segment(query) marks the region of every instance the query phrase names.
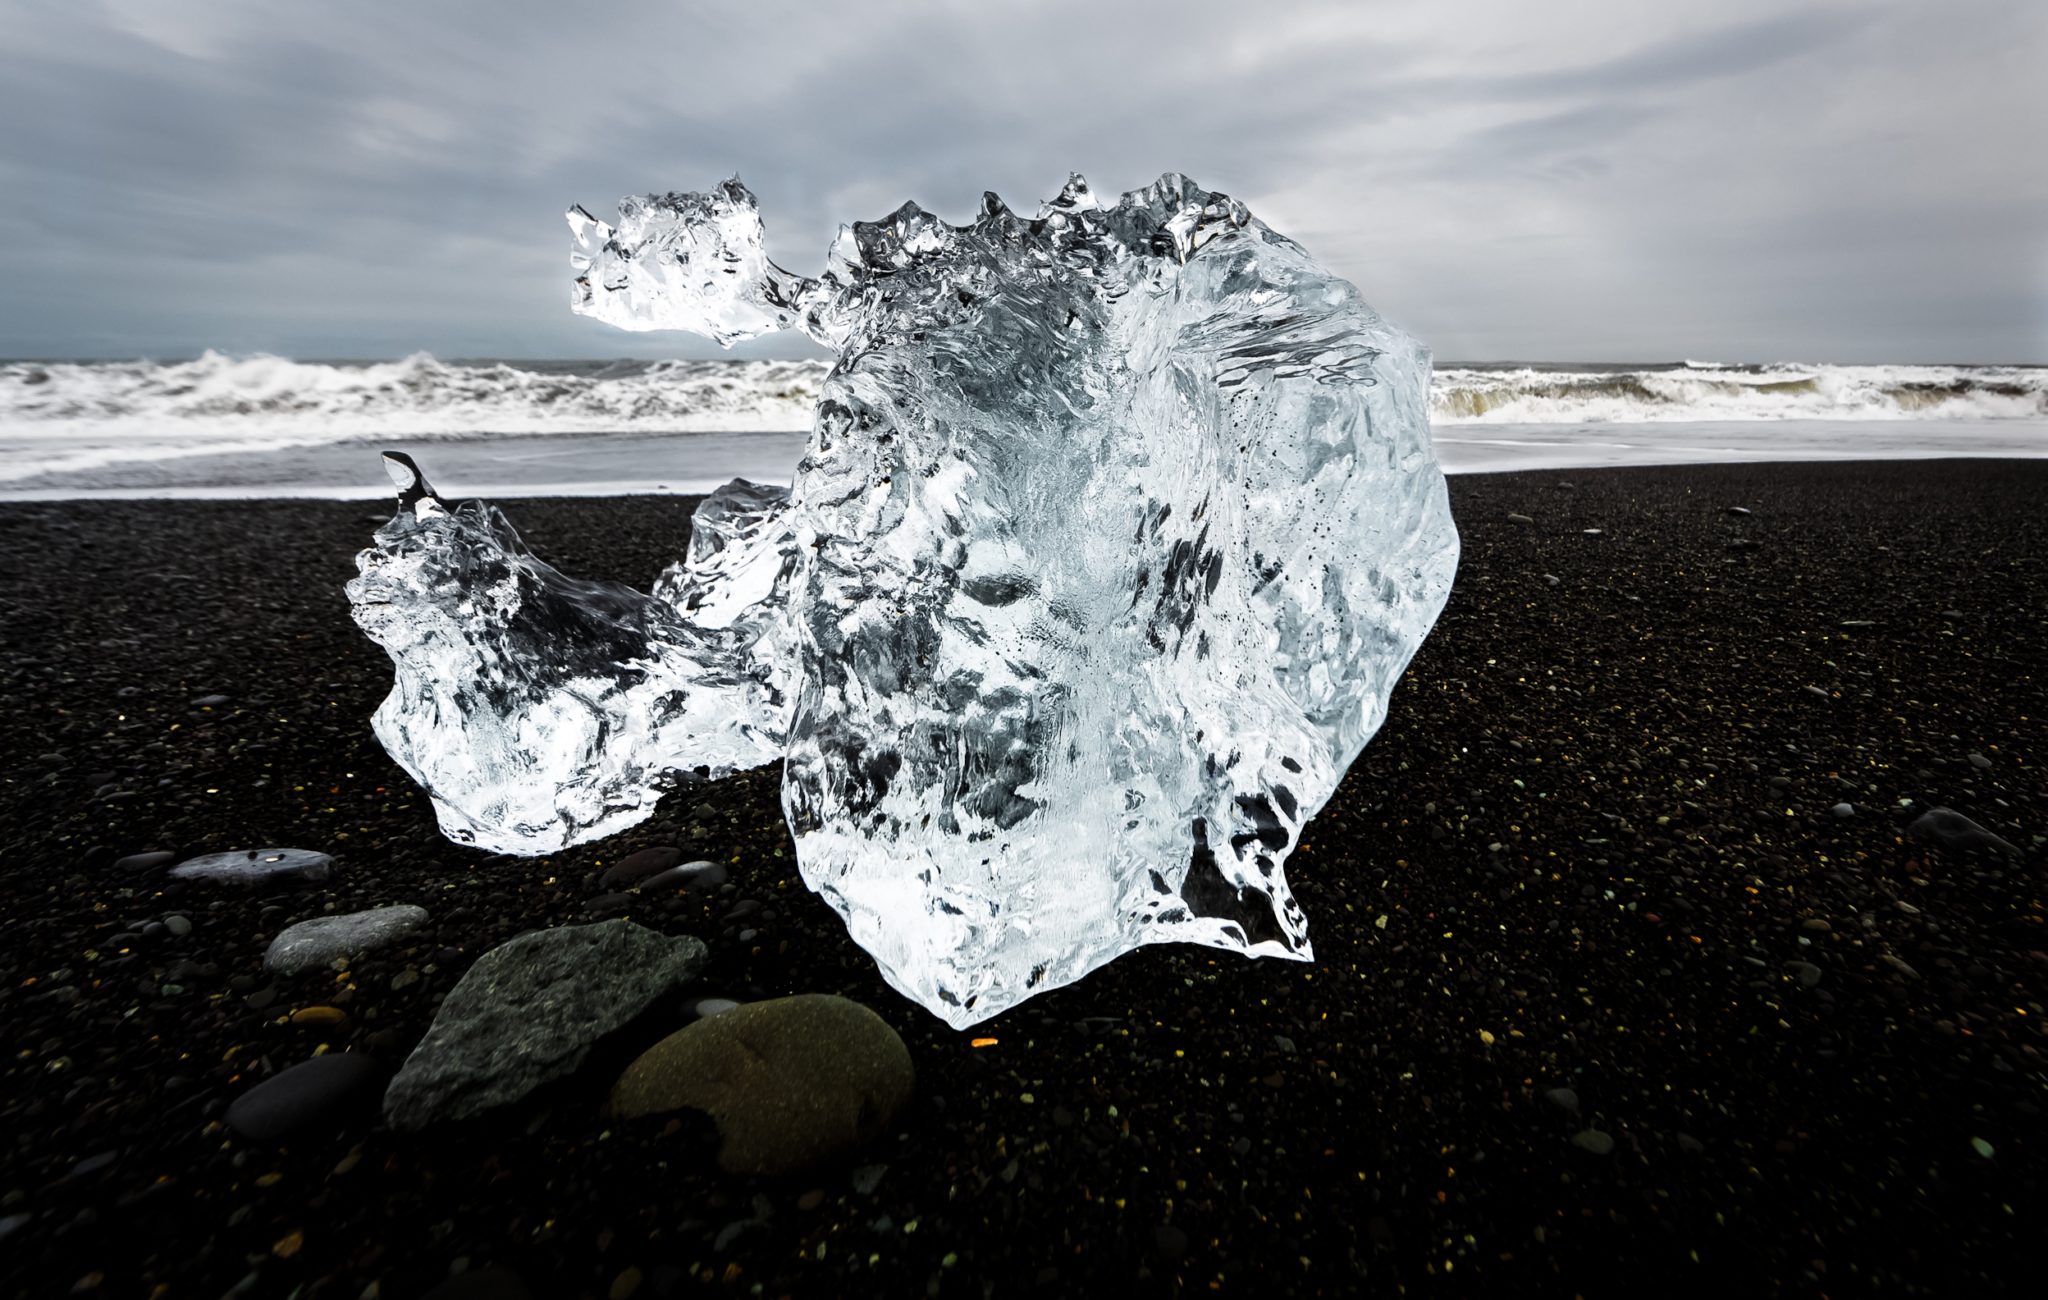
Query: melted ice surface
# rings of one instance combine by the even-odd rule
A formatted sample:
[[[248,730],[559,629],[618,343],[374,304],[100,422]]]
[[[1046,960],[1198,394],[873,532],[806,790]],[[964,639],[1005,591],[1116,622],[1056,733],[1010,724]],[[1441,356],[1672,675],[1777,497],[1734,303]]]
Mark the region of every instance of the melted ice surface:
[[[394,655],[400,684],[376,717],[380,737],[432,794],[451,835],[511,851],[541,852],[640,820],[669,780],[786,757],[784,801],[802,873],[899,990],[956,1026],[970,1025],[1146,943],[1185,940],[1262,956],[1311,957],[1308,929],[1284,870],[1300,832],[1383,721],[1391,691],[1448,597],[1458,546],[1428,429],[1429,355],[1241,205],[1172,174],[1104,206],[1077,177],[1032,219],[989,196],[975,222],[954,227],[913,206],[842,231],[819,278],[791,276],[764,257],[759,212],[743,185],[626,201],[616,228],[572,209],[577,310],[631,328],[690,328],[727,342],[779,327],[798,328],[838,352],[789,493],[734,483],[701,507],[689,556],[647,595],[566,578],[527,556],[495,510],[442,504],[400,465],[401,506],[352,587],[359,622]]]

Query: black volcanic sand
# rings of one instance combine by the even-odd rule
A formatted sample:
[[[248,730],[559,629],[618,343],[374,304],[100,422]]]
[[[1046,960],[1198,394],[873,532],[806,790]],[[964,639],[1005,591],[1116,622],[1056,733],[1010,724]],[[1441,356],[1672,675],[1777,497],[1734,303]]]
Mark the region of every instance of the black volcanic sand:
[[[416,1298],[466,1269],[455,1295],[556,1297],[654,1295],[1396,1294],[2027,1294],[2042,1274],[2045,924],[2048,463],[1941,462],[1549,472],[1454,479],[1465,552],[1456,592],[1372,743],[1289,865],[1315,939],[1314,965],[1151,947],[982,1025],[983,1049],[893,993],[797,876],[771,770],[673,793],[653,820],[613,840],[538,861],[494,860],[441,839],[425,800],[373,742],[366,719],[390,681],[385,658],[352,627],[340,588],[372,526],[361,503],[34,504],[2,506],[6,773],[1,878],[0,1294]],[[578,921],[604,864],[653,844],[731,864],[730,892],[634,899],[634,919],[711,944],[704,994],[842,993],[876,1008],[909,1043],[919,1095],[895,1133],[837,1166],[774,1182],[718,1174],[704,1123],[599,1122],[595,1074],[488,1124],[408,1139],[358,1115],[277,1148],[233,1139],[220,1118],[250,1084],[325,1049],[401,1060],[473,958],[523,930]],[[642,498],[512,503],[536,550],[569,571],[645,583],[684,548],[688,501]],[[260,967],[267,939],[300,917],[401,901],[433,913],[417,940],[335,972],[272,980]],[[253,893],[114,872],[114,855],[273,845],[332,851],[337,873],[321,886]],[[2020,847],[2021,858],[1931,850],[1902,833],[1917,808],[1958,808]],[[766,903],[747,942],[720,918],[746,898]],[[180,911],[191,933],[141,938],[137,926]],[[295,1026],[288,1011],[339,1005],[345,1023]],[[860,1165],[887,1166],[870,1192],[855,1190]]]

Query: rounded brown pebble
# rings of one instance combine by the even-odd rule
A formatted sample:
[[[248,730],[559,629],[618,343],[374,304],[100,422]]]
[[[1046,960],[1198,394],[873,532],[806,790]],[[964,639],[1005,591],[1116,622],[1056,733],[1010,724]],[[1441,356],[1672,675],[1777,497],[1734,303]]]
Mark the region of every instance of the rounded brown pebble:
[[[722,1136],[719,1164],[731,1173],[772,1174],[805,1167],[884,1133],[914,1092],[914,1068],[902,1038],[871,1009],[835,995],[800,995],[744,1005],[689,1025],[655,1045],[629,1066],[611,1093],[606,1109],[609,1115],[628,1118],[689,1107],[710,1113]]]

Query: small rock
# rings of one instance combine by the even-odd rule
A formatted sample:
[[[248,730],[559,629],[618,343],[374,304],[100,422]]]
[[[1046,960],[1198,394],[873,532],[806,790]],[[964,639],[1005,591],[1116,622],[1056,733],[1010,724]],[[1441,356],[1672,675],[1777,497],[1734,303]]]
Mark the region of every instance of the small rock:
[[[1588,528],[1582,530],[1582,535],[1590,537],[1596,537],[1604,535],[1603,530],[1598,528]]]
[[[407,968],[391,977],[388,986],[392,991],[401,991],[418,983],[420,978],[419,972],[413,968]]]
[[[1571,1139],[1572,1144],[1597,1156],[1606,1156],[1613,1151],[1616,1142],[1609,1134],[1597,1129],[1590,1128],[1573,1135]]]
[[[289,1022],[295,1025],[306,1026],[333,1026],[347,1022],[348,1016],[346,1012],[337,1007],[326,1005],[318,1005],[294,1010],[289,1017]]]
[[[1543,1095],[1548,1102],[1571,1114],[1578,1114],[1580,1101],[1576,1091],[1568,1087],[1556,1087],[1547,1090]]]
[[[594,918],[605,918],[622,916],[632,909],[634,899],[632,895],[624,892],[614,892],[593,897],[584,903],[582,909],[585,914]]]
[[[1812,988],[1818,985],[1823,977],[1823,969],[1814,963],[1803,961],[1793,961],[1786,964],[1793,971],[1802,987]]]
[[[1725,508],[1725,513],[1734,516],[1748,516],[1753,513],[1747,508],[1740,506],[1730,506]]]
[[[295,848],[267,848],[204,855],[181,863],[169,873],[175,879],[200,879],[252,885],[278,883],[295,880],[318,881],[327,879],[332,873],[333,859],[327,854]]]
[[[887,1164],[870,1164],[855,1168],[852,1172],[851,1181],[854,1191],[861,1195],[871,1195],[876,1191],[888,1168]]]
[[[230,702],[230,697],[224,694],[215,693],[201,696],[190,701],[193,707],[209,708],[224,705]]]
[[[262,1011],[267,1009],[274,1004],[278,995],[276,989],[266,987],[246,996],[244,1002],[253,1010]]]
[[[1854,818],[1857,814],[1857,808],[1851,803],[1843,802],[1832,806],[1830,810],[1831,814],[1838,819],[1846,820]]]
[[[164,867],[175,861],[177,856],[175,852],[167,851],[151,851],[125,856],[117,859],[111,864],[114,870],[131,874],[142,874]]]
[[[1549,573],[1545,573],[1541,575],[1543,580],[1547,586],[1555,588],[1561,585],[1561,579],[1556,575]]]
[[[730,999],[717,997],[707,997],[697,1001],[691,1009],[697,1019],[705,1019],[733,1011],[742,1004]]]
[[[601,875],[601,884],[604,889],[611,891],[628,889],[677,866],[683,859],[682,850],[673,847],[660,846],[640,850],[620,860]]]
[[[383,1102],[387,1118],[400,1130],[416,1130],[432,1123],[470,1118],[521,1099],[543,1084],[575,1072],[598,1041],[695,977],[709,954],[702,943],[686,936],[668,937],[621,919],[526,933],[483,954],[443,1001],[427,1034],[392,1082]]]
[[[532,1293],[517,1273],[502,1264],[492,1264],[482,1268],[468,1270],[447,1279],[426,1294],[423,1300],[532,1300]]]
[[[227,1109],[224,1122],[242,1137],[253,1141],[274,1142],[317,1122],[332,1123],[352,1118],[356,1107],[368,1114],[384,1069],[367,1056],[355,1053],[328,1053],[291,1067],[243,1093]]]
[[[389,943],[428,921],[427,911],[413,905],[395,905],[351,913],[316,917],[291,926],[278,935],[269,946],[264,961],[266,969],[288,975],[325,968],[338,958],[352,959]]]
[[[639,887],[645,892],[651,892],[683,888],[710,889],[727,883],[727,873],[724,865],[700,860],[672,868],[643,881]]]
[[[1974,767],[1981,770],[1989,770],[1992,766],[1992,760],[1980,752],[1972,752],[1967,755],[1967,761]]]
[[[1827,920],[1820,918],[1807,918],[1801,922],[1801,928],[1806,931],[1825,934],[1832,932],[1832,926]]]
[[[173,937],[182,938],[187,936],[192,932],[193,926],[189,918],[182,915],[171,915],[164,918],[163,924],[165,928]]]
[[[1534,522],[1533,518],[1527,515],[1518,513],[1510,513],[1506,516],[1509,522],[1524,525],[1533,525]]]
[[[2015,855],[2020,852],[2016,847],[1965,816],[1945,807],[1936,807],[1928,810],[1908,825],[1908,833],[1946,849],[1955,850],[1988,849]]]
[[[1689,1154],[1700,1154],[1704,1152],[1705,1146],[1699,1139],[1683,1132],[1679,1132],[1675,1136],[1676,1143],[1681,1150]]]
[[[825,1198],[825,1192],[821,1189],[813,1189],[801,1195],[796,1202],[797,1209],[807,1212],[815,1210],[821,1206]]]
[[[1815,685],[1807,684],[1800,689],[1821,699],[1832,699],[1831,693],[1824,688]]]
[[[873,1010],[834,995],[801,995],[752,1003],[690,1025],[664,1039],[627,1068],[612,1092],[606,1112],[626,1118],[690,1107],[712,1114],[723,1139],[719,1162],[728,1172],[770,1174],[801,1168],[868,1141],[886,1130],[912,1093],[915,1073],[902,1039]]]

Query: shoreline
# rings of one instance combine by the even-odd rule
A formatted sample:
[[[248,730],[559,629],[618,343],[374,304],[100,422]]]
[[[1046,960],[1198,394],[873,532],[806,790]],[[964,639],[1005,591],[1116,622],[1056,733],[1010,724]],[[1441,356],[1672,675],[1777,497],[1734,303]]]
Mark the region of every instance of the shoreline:
[[[1314,935],[1316,962],[1247,961],[1184,945],[1148,947],[977,1027],[984,1051],[894,994],[795,873],[772,767],[670,793],[649,823],[536,861],[499,861],[440,839],[425,800],[369,736],[368,715],[391,684],[386,658],[353,627],[340,586],[377,521],[359,499],[0,503],[0,628],[14,707],[1,712],[0,1021],[9,1031],[1,1094],[0,1221],[0,1289],[58,1294],[96,1272],[106,1294],[219,1294],[254,1273],[250,1294],[413,1300],[465,1267],[510,1269],[536,1295],[656,1295],[763,1287],[762,1295],[1018,1295],[1447,1291],[2007,1294],[2048,1204],[2048,1153],[2039,1142],[2048,951],[2048,670],[2048,460],[1936,460],[1547,469],[1454,475],[1450,489],[1465,552],[1450,605],[1393,696],[1388,722],[1305,833],[1288,873]],[[323,1050],[401,1061],[463,970],[514,933],[584,920],[605,865],[664,844],[731,865],[730,894],[631,899],[631,919],[711,946],[695,995],[843,994],[875,1009],[907,1042],[918,1091],[896,1130],[842,1164],[774,1181],[720,1175],[691,1127],[595,1121],[588,1090],[571,1089],[491,1122],[410,1139],[358,1118],[276,1148],[231,1139],[217,1121],[248,1084]],[[508,513],[533,552],[570,574],[645,584],[684,551],[691,497],[525,498]],[[113,857],[155,848],[183,854],[285,844],[335,854],[335,876],[305,890],[251,894],[111,872]],[[303,916],[396,903],[426,906],[428,925],[349,969],[276,978],[260,966],[267,939]],[[1933,805],[1956,808],[2020,847],[2018,859],[1927,848],[1904,828]],[[110,935],[175,911],[192,932],[113,949]],[[767,903],[750,938],[724,918],[737,899]],[[340,1004],[342,1023],[292,1024],[291,1008]]]
[[[154,461],[121,461],[0,480],[0,501],[271,498],[361,500],[388,494],[376,457],[384,449],[407,452],[451,495],[505,499],[610,495],[689,495],[709,492],[734,477],[786,484],[802,456],[808,433],[572,434],[456,439],[392,437],[298,447],[192,453]],[[1433,430],[1439,462],[1452,474],[1725,464],[1784,464],[2048,457],[2048,418],[2040,419],[1655,421],[1553,424],[1438,423]],[[84,449],[78,456],[113,454],[106,449]]]

